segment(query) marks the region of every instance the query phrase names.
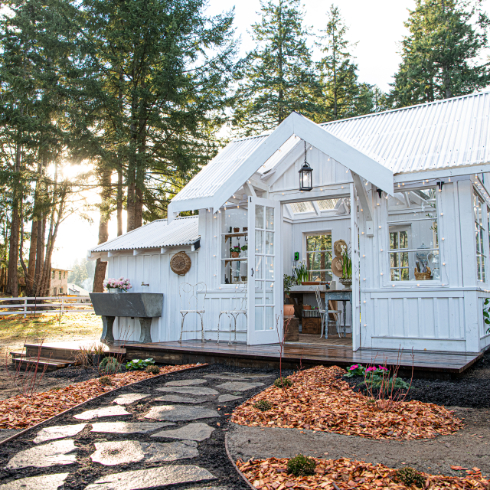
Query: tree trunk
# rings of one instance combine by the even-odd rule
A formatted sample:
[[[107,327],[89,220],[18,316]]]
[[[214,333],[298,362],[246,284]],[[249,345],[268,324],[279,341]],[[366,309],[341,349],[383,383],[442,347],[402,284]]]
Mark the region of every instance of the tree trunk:
[[[135,180],[133,176],[132,182],[128,185],[127,204],[127,232],[134,230],[136,228],[135,215],[135,188],[136,186],[134,180]]]
[[[99,236],[98,244],[104,243],[109,239],[108,226],[110,215],[111,180],[111,171],[107,169],[103,169],[101,173],[102,185],[101,197],[102,201],[100,207]],[[107,266],[107,262],[100,259],[97,259],[93,285],[93,292],[103,292],[103,282],[105,277]]]
[[[36,260],[35,272],[34,281],[34,296],[40,296],[40,289],[42,276],[42,272],[44,268],[44,250],[45,237],[46,221],[46,217],[42,214],[38,222],[38,231],[37,233],[38,237],[37,241]]]
[[[39,231],[38,221],[32,220],[31,229],[30,246],[26,279],[26,296],[33,296],[35,289],[34,281],[35,279],[36,255],[37,251],[38,229]]]
[[[122,165],[120,165],[118,169],[117,198],[117,212],[116,210],[117,218],[117,236],[123,235],[123,182]]]

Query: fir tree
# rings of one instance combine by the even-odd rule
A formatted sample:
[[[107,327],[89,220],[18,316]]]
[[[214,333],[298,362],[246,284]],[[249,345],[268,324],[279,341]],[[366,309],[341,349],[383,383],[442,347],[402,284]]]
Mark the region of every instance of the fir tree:
[[[241,82],[237,91],[233,123],[238,133],[245,135],[256,134],[274,128],[295,110],[314,120],[317,112],[316,99],[319,87],[314,72],[310,51],[307,45],[307,34],[303,24],[303,17],[299,0],[269,0],[261,2],[261,21],[252,26],[254,40],[257,44],[257,48],[249,53],[244,63]]]
[[[479,60],[483,50],[488,47],[487,30],[490,21],[481,10],[478,1],[452,0],[416,0],[416,8],[410,12],[409,20],[405,24],[411,34],[402,40],[402,61],[396,74],[390,98],[392,105],[399,107],[467,94],[487,86],[490,81],[490,74],[487,64]]]

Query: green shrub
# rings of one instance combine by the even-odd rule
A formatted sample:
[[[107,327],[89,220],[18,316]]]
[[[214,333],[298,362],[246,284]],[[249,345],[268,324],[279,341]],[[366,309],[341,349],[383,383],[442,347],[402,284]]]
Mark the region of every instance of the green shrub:
[[[306,457],[300,454],[295,457],[290,459],[287,464],[287,473],[296,476],[302,476],[313,475],[316,467],[316,463],[314,459]]]
[[[126,369],[131,370],[142,370],[146,369],[147,366],[156,364],[155,363],[155,361],[151,358],[149,358],[144,360],[138,359],[137,359],[130,361],[126,364]]]
[[[274,386],[278,388],[291,387],[293,383],[289,378],[277,378],[274,382]]]
[[[121,369],[121,365],[117,360],[116,358],[112,357],[106,357],[100,362],[99,366],[99,370],[101,373],[110,374],[114,374],[120,371]]]
[[[371,375],[365,379],[364,383],[367,387],[375,389],[379,389],[383,388],[384,391],[388,391],[400,389],[409,389],[410,385],[404,381],[400,378],[389,378],[386,376]]]
[[[399,483],[402,483],[408,487],[414,485],[419,488],[423,488],[425,485],[425,480],[422,474],[418,471],[410,467],[406,467],[396,470],[396,478]]]
[[[108,376],[103,376],[99,378],[99,380],[100,384],[110,386],[113,384],[111,378]]]
[[[255,408],[261,411],[267,411],[271,409],[272,408],[272,404],[269,401],[265,400],[260,400],[253,404],[254,408]]]
[[[154,365],[148,365],[145,370],[146,372],[151,374],[155,374],[155,375],[160,373],[160,369],[158,366]]]

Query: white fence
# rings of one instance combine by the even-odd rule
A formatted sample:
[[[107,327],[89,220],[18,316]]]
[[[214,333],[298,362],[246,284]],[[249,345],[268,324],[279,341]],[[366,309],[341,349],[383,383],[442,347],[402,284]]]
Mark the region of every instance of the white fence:
[[[54,297],[27,297],[5,298],[0,298],[0,316],[15,315],[23,315],[25,319],[26,315],[49,314],[64,314],[94,312],[93,307],[89,296],[58,296]]]

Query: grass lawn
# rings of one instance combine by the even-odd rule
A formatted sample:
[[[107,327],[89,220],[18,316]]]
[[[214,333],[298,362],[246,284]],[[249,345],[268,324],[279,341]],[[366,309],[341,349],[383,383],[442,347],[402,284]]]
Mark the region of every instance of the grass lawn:
[[[42,341],[46,342],[76,340],[90,340],[97,341],[100,337],[102,329],[101,318],[92,313],[74,313],[61,316],[57,315],[49,315],[29,316],[24,319],[22,315],[8,316],[0,318],[0,354],[2,361],[5,357],[5,354],[11,351],[22,350],[24,343],[32,343]]]

